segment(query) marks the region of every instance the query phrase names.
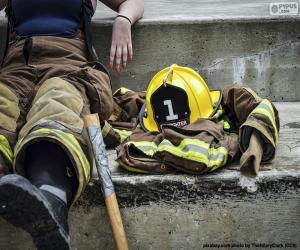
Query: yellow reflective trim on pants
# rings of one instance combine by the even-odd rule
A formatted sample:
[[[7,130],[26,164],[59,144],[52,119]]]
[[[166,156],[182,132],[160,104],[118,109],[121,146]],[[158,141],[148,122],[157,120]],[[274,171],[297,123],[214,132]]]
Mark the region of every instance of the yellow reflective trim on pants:
[[[13,153],[10,146],[8,141],[6,137],[2,135],[0,135],[0,151],[4,154],[8,161],[9,160],[12,164],[13,158]]]
[[[228,150],[223,147],[215,148],[211,148],[209,144],[199,140],[195,139],[186,139],[182,140],[179,146],[175,146],[169,141],[165,139],[159,145],[157,151],[166,151],[170,153],[179,157],[198,162],[206,165],[207,167],[212,168],[211,171],[212,171],[226,164],[228,157]]]
[[[118,164],[125,169],[132,172],[139,173],[149,173],[149,172],[139,169],[128,166],[121,161],[122,160],[117,160]]]
[[[126,145],[133,145],[138,149],[144,153],[146,155],[152,157],[156,151],[157,149],[157,145],[153,142],[142,141],[136,142],[131,141],[131,142],[126,143]]]
[[[75,137],[71,134],[63,132],[59,130],[43,128],[32,132],[32,134],[47,134],[56,136],[64,142],[66,147],[74,151],[76,155],[79,159],[84,171],[85,176],[88,182],[90,179],[90,165],[78,142]]]
[[[132,133],[133,132],[128,130],[124,130],[116,129],[114,128],[113,130],[117,133],[118,133],[120,137],[121,143],[127,139]]]
[[[276,125],[274,112],[273,108],[271,104],[267,99],[263,99],[263,101],[252,111],[250,115],[253,114],[258,114],[266,116],[272,124],[275,136],[275,145],[279,144],[278,143],[278,130]]]

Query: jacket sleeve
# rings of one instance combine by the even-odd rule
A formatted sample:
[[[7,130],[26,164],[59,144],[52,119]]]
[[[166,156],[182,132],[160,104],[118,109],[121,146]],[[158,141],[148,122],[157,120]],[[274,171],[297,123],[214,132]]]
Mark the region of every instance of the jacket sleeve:
[[[105,142],[108,147],[115,147],[124,141],[132,132],[136,128],[137,124],[137,118],[140,110],[145,100],[145,92],[135,92],[123,87],[117,90],[113,95],[113,112],[108,120],[102,123],[102,132]]]
[[[246,151],[249,145],[251,136],[253,131],[257,131],[259,135],[263,150],[262,162],[266,162],[272,160],[275,154],[275,150],[278,143],[279,126],[280,128],[278,112],[274,105],[269,100],[260,98],[254,91],[246,87],[234,85],[224,87],[223,99],[222,106],[228,118],[235,128],[237,128],[239,132],[239,143],[242,154]]]

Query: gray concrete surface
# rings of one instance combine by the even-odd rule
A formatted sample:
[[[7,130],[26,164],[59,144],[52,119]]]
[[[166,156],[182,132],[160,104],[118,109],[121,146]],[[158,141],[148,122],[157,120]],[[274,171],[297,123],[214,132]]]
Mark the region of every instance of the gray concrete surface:
[[[300,15],[286,16],[274,16],[269,14],[269,3],[281,1],[263,0],[242,1],[216,0],[168,1],[149,0],[145,2],[145,14],[143,19],[133,27],[133,37],[134,59],[128,68],[119,75],[112,73],[113,87],[126,86],[135,90],[145,89],[151,79],[157,71],[173,63],[191,67],[200,73],[211,88],[220,88],[229,83],[246,84],[255,90],[262,96],[275,101],[300,101],[300,88],[298,82],[300,75],[300,21]],[[99,5],[93,21],[94,44],[103,62],[107,65],[111,34],[111,26],[113,18],[116,14],[103,5]],[[0,35],[5,31],[3,15],[0,21]],[[0,37],[0,45],[3,45],[4,37]]]
[[[202,176],[197,176],[180,174],[160,175],[145,175],[133,174],[120,169],[114,161],[115,157],[114,151],[109,150],[110,165],[113,173],[113,177],[129,242],[130,249],[203,249],[203,244],[250,244],[250,249],[257,249],[254,244],[297,244],[296,250],[300,248],[300,146],[300,102],[276,103],[281,120],[280,140],[275,160],[270,164],[263,165],[257,179],[249,179],[240,174],[238,163],[232,164],[213,174]],[[73,249],[113,249],[114,247],[108,220],[100,190],[100,186],[95,175],[94,178],[81,198],[71,210],[70,215],[70,223]],[[0,249],[34,249],[29,235],[12,227],[0,219]],[[218,249],[233,249],[228,246]]]
[[[249,1],[231,0],[162,0],[144,0],[145,6],[145,12],[141,23],[168,23],[172,22],[179,23],[188,21],[192,23],[205,21],[204,22],[212,21],[235,20],[239,21],[244,19],[248,21],[249,19],[256,20],[276,20],[281,19],[285,20],[290,19],[299,19],[299,15],[287,16],[270,16],[269,5],[272,3],[286,3],[295,2],[299,4],[300,0],[253,0]],[[97,9],[93,19],[95,21],[99,21],[111,24],[116,13],[98,1]],[[0,17],[4,17],[4,12],[0,10]]]
[[[202,249],[204,244],[250,244],[249,249],[267,249],[255,247],[254,243],[281,244],[289,243],[298,245],[295,249],[300,249],[300,177],[300,102],[276,103],[280,113],[281,121],[280,141],[275,159],[272,163],[263,166],[258,177],[254,180],[241,177],[237,163],[226,167],[216,173],[206,176],[178,175],[138,175],[129,173],[119,168],[114,161],[115,151],[109,151],[110,161],[114,179],[129,242],[130,249]],[[152,76],[160,69],[174,63],[191,67],[198,71],[205,79],[211,88],[219,88],[228,83],[247,84],[263,96],[279,101],[300,101],[300,58],[300,16],[269,16],[269,2],[289,2],[291,1],[253,0],[249,1],[209,0],[172,1],[145,0],[145,16],[133,29],[134,60],[127,70],[119,76],[112,74],[114,88],[123,85],[133,89],[145,89]],[[108,220],[97,179],[93,179],[82,197],[70,212],[70,224],[73,249],[114,249]],[[103,62],[107,62],[111,32],[111,26],[115,13],[99,4],[93,23],[94,44]],[[0,218],[0,249],[34,249],[29,235],[11,226]],[[0,52],[3,48],[5,21],[0,12]],[[208,249],[233,249],[229,247],[217,248]]]
[[[270,16],[269,4],[274,3],[288,3],[293,2],[300,3],[300,0],[252,0],[248,1],[232,0],[155,0],[145,0],[145,14],[142,23],[167,23],[174,22],[172,23],[190,22],[190,23],[216,21],[235,20],[239,21],[244,20],[248,21],[251,20],[255,21],[256,20],[265,21],[283,19],[285,20],[290,19],[299,19],[298,15],[290,16]],[[107,19],[107,23],[115,16],[115,12],[100,3],[98,6],[94,20],[100,20]]]

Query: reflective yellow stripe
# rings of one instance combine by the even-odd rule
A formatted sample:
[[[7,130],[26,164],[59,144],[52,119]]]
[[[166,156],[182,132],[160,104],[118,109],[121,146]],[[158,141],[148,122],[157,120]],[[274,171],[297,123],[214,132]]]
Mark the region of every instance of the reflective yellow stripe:
[[[119,164],[121,166],[125,169],[132,172],[141,173],[149,173],[149,172],[139,169],[128,166],[121,161],[122,160],[117,160],[117,161]]]
[[[44,128],[32,132],[32,134],[46,134],[53,135],[57,137],[63,141],[67,147],[74,151],[76,155],[79,159],[84,171],[87,181],[91,180],[90,179],[90,165],[78,142],[75,137],[71,134],[67,133],[57,130],[53,129],[48,129]]]
[[[227,121],[223,121],[223,127],[225,130],[229,130],[230,129],[230,125]]]
[[[263,101],[252,111],[250,115],[253,114],[258,114],[266,116],[272,124],[275,136],[275,143],[277,146],[278,142],[278,131],[275,120],[275,116],[274,111],[272,105],[267,99],[263,99]]]
[[[153,142],[148,142],[144,141],[138,142],[128,142],[127,145],[133,145],[145,154],[151,157],[157,152],[165,151],[172,154],[182,158],[198,162],[204,164],[212,170],[212,171],[226,164],[228,157],[228,153],[227,149],[223,147],[215,148],[211,148],[209,144],[204,142],[197,139],[186,139],[182,140],[178,146],[173,145],[170,141],[165,139],[158,146]]]
[[[114,96],[120,93],[120,94],[124,94],[128,92],[128,91],[132,91],[124,87],[122,87],[118,89],[114,92],[113,96]]]
[[[144,153],[145,154],[151,157],[153,156],[157,149],[157,145],[153,142],[142,141],[138,142],[131,142],[133,141],[126,143],[128,146],[133,145],[138,149]]]
[[[114,131],[119,134],[121,142],[121,143],[126,139],[132,134],[132,131],[127,130],[123,130],[117,129],[114,128]]]
[[[8,161],[9,160],[12,164],[13,158],[13,153],[9,144],[8,140],[2,135],[0,135],[0,151],[4,154]]]
[[[104,126],[102,128],[102,135],[104,139],[108,134],[110,132],[111,128],[110,124],[106,121],[104,121]]]
[[[207,167],[211,168],[212,171],[226,164],[228,157],[228,152],[226,148],[222,147],[216,148],[212,148],[209,144],[204,142],[197,139],[186,139],[182,140],[179,146],[175,146],[169,141],[165,139],[159,145],[157,151],[166,151],[179,157],[205,164]]]

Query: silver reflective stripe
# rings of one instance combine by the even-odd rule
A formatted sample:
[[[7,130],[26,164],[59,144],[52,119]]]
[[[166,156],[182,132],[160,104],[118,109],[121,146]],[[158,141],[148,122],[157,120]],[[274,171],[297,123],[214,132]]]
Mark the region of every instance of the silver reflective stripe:
[[[199,146],[190,144],[191,145],[187,145],[181,149],[183,150],[181,151],[185,152],[192,151],[203,154],[204,155],[209,159],[207,160],[211,160],[224,159],[225,157],[226,156],[222,153],[214,154],[209,154],[207,149],[203,148]],[[216,150],[218,150],[217,148]]]
[[[49,185],[42,185],[39,189],[47,191],[56,196],[66,203],[67,203],[67,197],[66,192],[56,187]]]
[[[160,146],[174,146],[171,142],[167,140],[163,140],[159,145]]]
[[[131,145],[133,145],[138,149],[142,151],[142,152],[149,151],[154,151],[157,149],[155,147],[149,146],[138,146],[134,144]]]
[[[270,109],[270,108],[267,104],[263,103],[262,103],[257,106],[257,107],[265,109],[273,116],[274,116],[274,111]]]

